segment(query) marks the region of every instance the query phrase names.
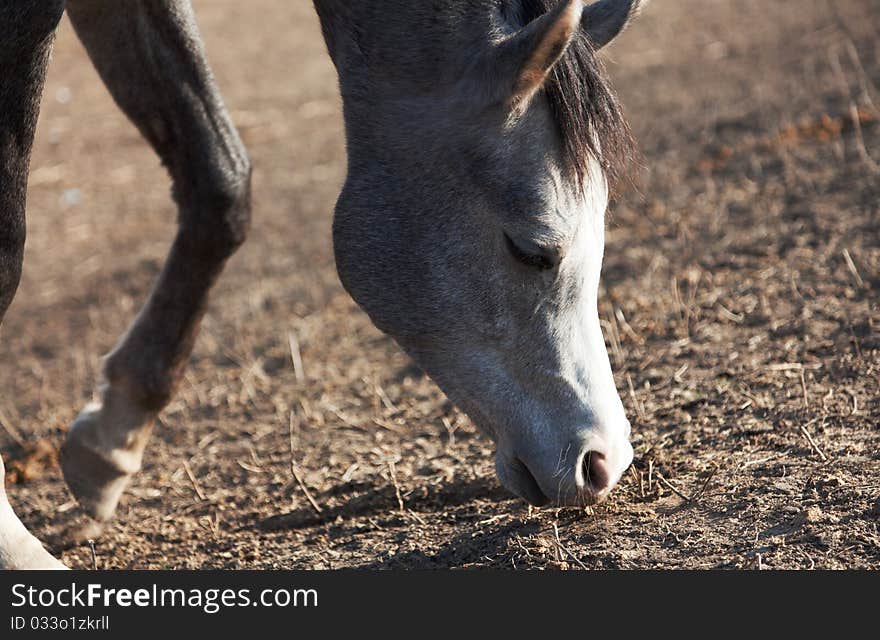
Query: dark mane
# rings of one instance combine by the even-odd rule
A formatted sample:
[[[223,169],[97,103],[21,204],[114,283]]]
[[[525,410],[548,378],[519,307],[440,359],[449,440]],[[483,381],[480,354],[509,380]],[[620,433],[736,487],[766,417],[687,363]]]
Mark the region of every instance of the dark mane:
[[[582,30],[555,68],[550,80],[544,88],[560,133],[566,158],[577,179],[582,182],[587,178],[588,164],[592,156],[599,160],[612,188],[627,177],[635,157],[635,145],[620,104],[610,85],[604,68],[586,34]],[[559,0],[520,0],[521,24],[527,24],[553,8]]]

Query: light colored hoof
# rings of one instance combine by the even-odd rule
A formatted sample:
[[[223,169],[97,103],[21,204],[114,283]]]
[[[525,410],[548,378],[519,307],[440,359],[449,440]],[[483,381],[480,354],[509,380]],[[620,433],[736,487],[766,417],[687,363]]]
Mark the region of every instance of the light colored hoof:
[[[65,565],[49,554],[38,540],[28,532],[13,510],[8,500],[5,489],[5,468],[0,457],[0,570],[57,570],[68,569]]]
[[[63,475],[68,487],[86,513],[99,521],[105,521],[112,518],[119,501],[134,474],[121,472],[115,465],[100,454],[81,444],[69,435],[62,451],[61,466]],[[74,425],[81,424],[78,420]]]
[[[141,468],[142,457],[153,425],[154,414],[139,409],[120,394],[107,387],[103,391],[103,402],[89,404],[79,415],[69,430],[61,455],[61,467],[67,485],[87,514],[100,521],[105,521],[112,518],[121,497],[133,477]]]

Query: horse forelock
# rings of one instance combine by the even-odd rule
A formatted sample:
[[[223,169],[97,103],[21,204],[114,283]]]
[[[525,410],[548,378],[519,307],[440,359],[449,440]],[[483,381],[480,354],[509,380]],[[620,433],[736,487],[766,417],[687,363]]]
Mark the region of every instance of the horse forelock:
[[[456,0],[444,0],[428,5],[403,3],[398,12],[385,6],[380,10],[370,2],[344,2],[340,0],[315,0],[329,42],[341,34],[327,34],[329,23],[336,22],[329,29],[343,31],[346,37],[357,46],[358,56],[371,68],[381,67],[381,75],[408,79],[431,89],[439,79],[428,76],[450,73],[457,67],[445,59],[450,51],[468,51],[477,41],[497,38],[499,33],[490,33],[494,23],[488,16],[485,22],[473,19],[500,9],[505,18],[515,27],[522,27],[554,8],[560,0]],[[636,158],[635,144],[618,98],[612,88],[605,69],[586,33],[582,28],[548,78],[543,89],[560,136],[565,165],[575,180],[582,185],[590,178],[592,161],[599,161],[611,187],[626,181]],[[380,53],[372,50],[379,30],[391,37],[389,31],[397,31],[397,54],[392,56],[387,40]],[[412,25],[414,34],[400,33],[400,24],[411,19],[422,24]],[[427,50],[445,46],[445,52]],[[428,24],[433,37],[423,30]]]
[[[585,31],[581,30],[557,65],[543,88],[559,132],[567,165],[577,181],[583,184],[590,175],[590,162],[595,159],[599,161],[608,180],[612,187],[627,179],[636,154],[634,141],[619,101],[609,82],[605,69]],[[539,17],[554,7],[559,0],[515,0],[509,4],[519,6],[518,20],[524,25]]]

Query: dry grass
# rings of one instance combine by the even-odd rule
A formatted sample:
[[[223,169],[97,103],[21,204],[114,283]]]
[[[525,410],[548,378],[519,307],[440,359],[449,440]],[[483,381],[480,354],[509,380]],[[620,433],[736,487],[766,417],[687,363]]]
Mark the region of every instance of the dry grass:
[[[628,193],[612,210],[600,311],[621,394],[634,423],[636,462],[608,503],[585,511],[530,509],[500,488],[493,475],[491,446],[352,304],[336,282],[329,239],[329,215],[345,169],[335,80],[308,3],[196,1],[218,78],[255,161],[255,230],[219,287],[182,391],[161,418],[144,472],[95,550],[100,567],[409,567],[624,568],[679,567],[811,568],[876,567],[880,561],[880,383],[880,186],[873,163],[880,161],[880,12],[864,2],[839,2],[836,16],[821,1],[706,3],[696,0],[657,3],[611,52],[611,68],[645,153],[639,193]],[[174,224],[165,179],[156,161],[109,101],[65,24],[53,63],[33,165],[26,277],[3,331],[0,448],[12,458],[12,500],[36,533],[50,539],[77,517],[50,453],[90,392],[99,362],[136,309],[157,272]],[[92,551],[85,545],[64,550],[64,559],[75,566],[92,567]]]

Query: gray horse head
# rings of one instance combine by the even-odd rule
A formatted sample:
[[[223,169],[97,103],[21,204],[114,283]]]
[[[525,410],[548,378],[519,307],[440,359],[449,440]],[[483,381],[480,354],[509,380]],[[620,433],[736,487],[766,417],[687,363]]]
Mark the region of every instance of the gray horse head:
[[[338,272],[345,287],[380,329],[390,334],[497,445],[496,467],[501,483],[533,504],[589,504],[605,497],[631,462],[630,427],[616,389],[598,317],[597,304],[609,183],[628,148],[628,130],[594,53],[618,34],[640,6],[637,0],[606,0],[583,7],[581,0],[443,0],[433,2],[349,0],[315,0],[325,37],[340,76],[349,156],[348,177],[335,211],[334,240]]]

